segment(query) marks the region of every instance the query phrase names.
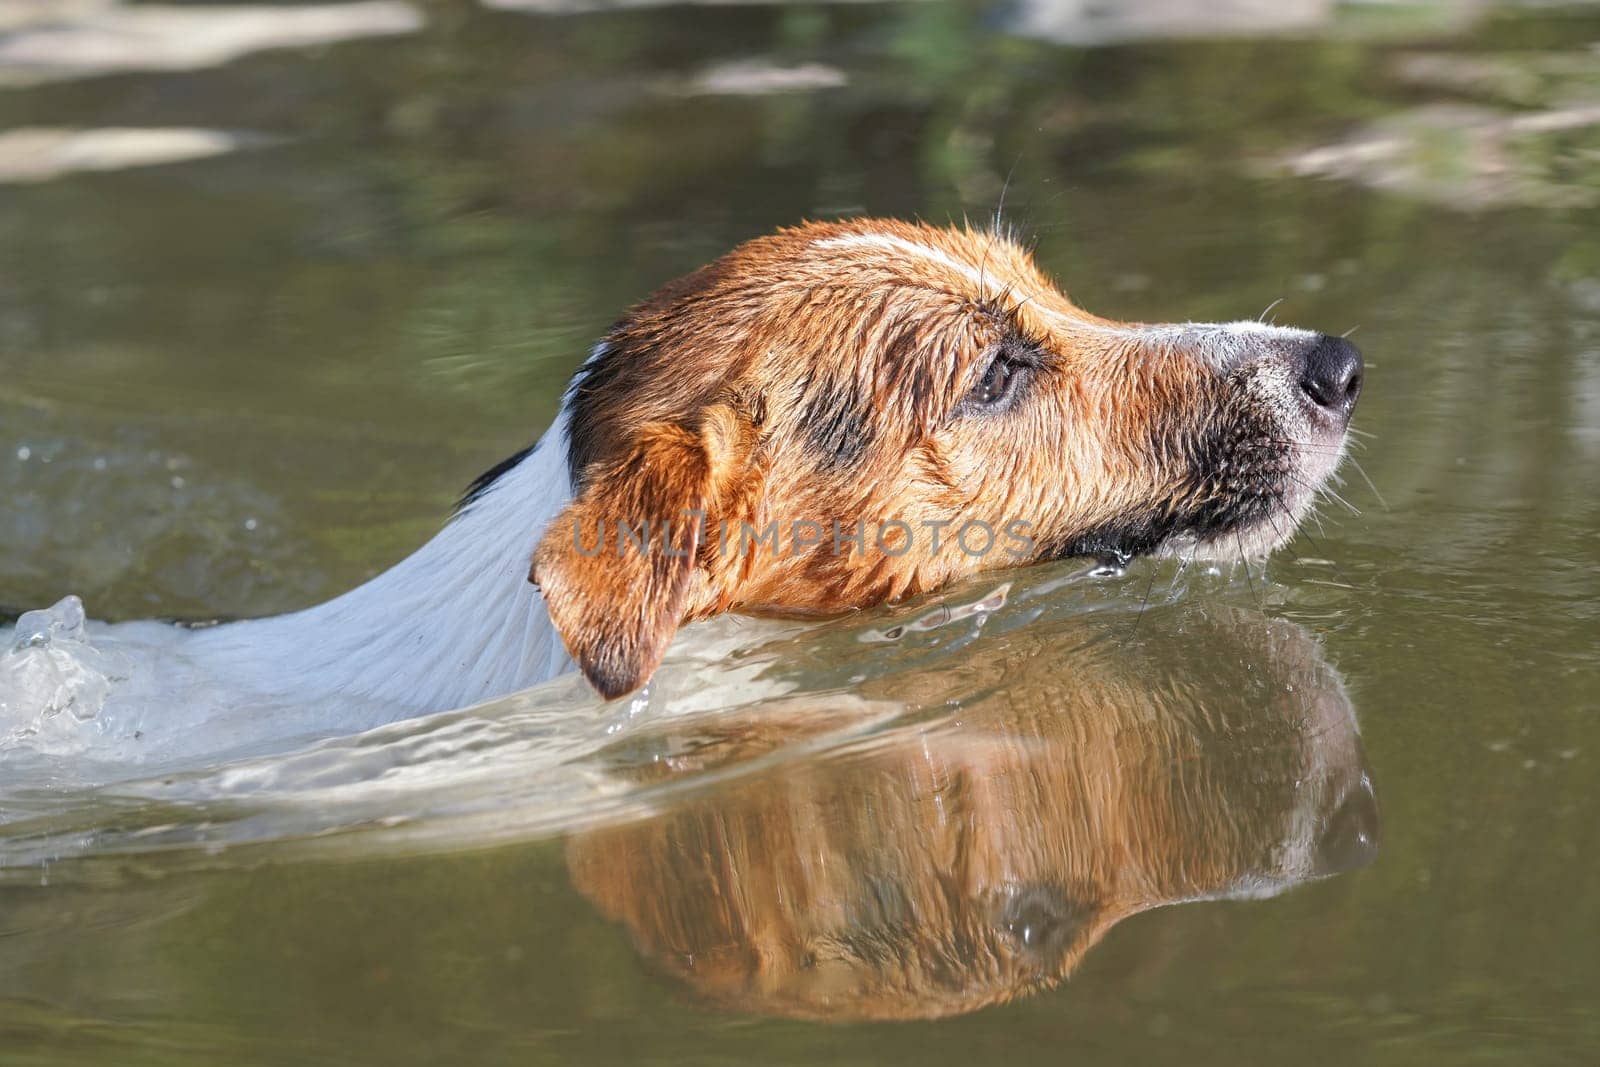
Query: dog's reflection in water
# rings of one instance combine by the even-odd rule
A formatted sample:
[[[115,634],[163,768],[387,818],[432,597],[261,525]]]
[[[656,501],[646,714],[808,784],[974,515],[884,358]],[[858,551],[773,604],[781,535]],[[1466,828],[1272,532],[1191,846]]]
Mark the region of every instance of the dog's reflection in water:
[[[899,726],[822,756],[785,760],[694,794],[648,820],[577,835],[567,847],[572,880],[604,913],[625,925],[642,954],[686,983],[696,998],[730,1010],[824,1019],[931,1018],[966,1012],[1055,984],[1118,920],[1161,905],[1207,898],[1260,896],[1369,863],[1377,850],[1377,807],[1343,684],[1309,635],[1292,623],[1229,611],[1191,609],[1179,620],[1120,642],[1104,622],[990,639],[991,650],[947,670],[883,679],[870,697],[919,705],[921,696],[958,690],[977,694],[949,717]],[[675,758],[634,764],[635,775],[672,775],[736,765],[857,712],[827,712],[786,709],[657,739]]]

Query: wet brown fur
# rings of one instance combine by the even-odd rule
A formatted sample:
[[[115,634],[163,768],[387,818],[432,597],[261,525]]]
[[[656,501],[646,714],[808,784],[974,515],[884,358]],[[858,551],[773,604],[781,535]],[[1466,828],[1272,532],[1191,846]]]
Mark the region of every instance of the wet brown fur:
[[[809,224],[752,241],[665,288],[618,322],[573,387],[569,435],[577,499],[549,525],[529,574],[542,588],[553,622],[585,674],[606,697],[627,693],[650,676],[679,624],[730,610],[829,613],[913,596],[977,571],[1074,553],[1135,554],[1203,509],[1219,488],[1195,477],[1196,457],[1228,401],[1217,376],[1178,348],[1079,310],[1040,272],[1024,249],[995,232],[873,220]],[[708,534],[669,533],[693,558],[668,560],[615,545],[612,523],[690,525],[686,511],[704,512]],[[1005,413],[973,412],[962,405],[1000,350],[1027,362],[1016,403]],[[1017,519],[1027,523],[1029,551],[1013,540],[979,558],[948,540],[935,552],[922,522],[944,522],[950,535],[973,519],[998,532]],[[761,530],[776,518],[784,536],[779,551],[727,552],[716,535],[721,523]],[[919,531],[903,555],[879,551],[871,538],[890,519]],[[794,552],[787,536],[796,519],[821,523],[829,535],[815,548]],[[868,551],[834,543],[832,523],[850,531],[865,521]],[[608,537],[594,557],[578,552],[604,524]],[[884,544],[899,548],[904,538],[891,527]]]

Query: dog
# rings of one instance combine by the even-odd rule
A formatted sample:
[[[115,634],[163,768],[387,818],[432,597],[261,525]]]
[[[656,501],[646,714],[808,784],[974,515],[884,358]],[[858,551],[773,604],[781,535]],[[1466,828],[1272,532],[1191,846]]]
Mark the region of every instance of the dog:
[[[1204,559],[1264,556],[1291,536],[1340,460],[1364,373],[1360,352],[1342,338],[1260,323],[1153,325],[1115,323],[1080,310],[1042,273],[1019,242],[997,230],[864,219],[806,224],[753,240],[659,291],[614,324],[570,382],[556,419],[538,443],[478,477],[441,533],[410,557],[353,591],[302,612],[187,631],[177,652],[195,671],[299,707],[338,698],[383,708],[371,720],[469,706],[577,668],[606,699],[627,695],[647,683],[680,625],[721,613],[831,614],[909,598],[982,571],[1080,555],[1117,560],[1152,554]],[[121,636],[156,643],[155,623],[123,623]]]
[[[720,1010],[833,1021],[938,1018],[971,1011],[1056,985],[1119,921],[1152,908],[1201,899],[1261,897],[1371,863],[1379,847],[1380,815],[1349,698],[1312,638],[1292,622],[1210,605],[1194,605],[1171,627],[1153,626],[1134,644],[1102,642],[1107,622],[1085,616],[1016,633],[960,667],[918,668],[863,684],[860,699],[903,708],[938,706],[954,691],[973,694],[946,718],[919,714],[817,755],[772,761],[797,743],[873,713],[815,699],[809,708],[765,706],[744,716],[717,715],[630,735],[614,774],[636,789],[659,785],[657,810],[639,819],[576,833],[565,844],[571,882],[605,915],[621,924],[644,957],[697,1001]],[[673,790],[709,778],[719,784]]]

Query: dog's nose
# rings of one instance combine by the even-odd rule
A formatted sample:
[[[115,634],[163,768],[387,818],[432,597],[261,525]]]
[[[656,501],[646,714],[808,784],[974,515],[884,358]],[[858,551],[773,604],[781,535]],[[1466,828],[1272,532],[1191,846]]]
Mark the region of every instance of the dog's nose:
[[[1340,801],[1337,807],[1327,820],[1314,851],[1313,873],[1320,876],[1342,873],[1368,865],[1377,855],[1379,843],[1379,818],[1377,802],[1370,778],[1364,773],[1356,784]]]
[[[1318,407],[1342,420],[1349,419],[1360,393],[1364,374],[1364,361],[1357,347],[1343,338],[1323,335],[1306,351],[1300,382],[1301,388]]]

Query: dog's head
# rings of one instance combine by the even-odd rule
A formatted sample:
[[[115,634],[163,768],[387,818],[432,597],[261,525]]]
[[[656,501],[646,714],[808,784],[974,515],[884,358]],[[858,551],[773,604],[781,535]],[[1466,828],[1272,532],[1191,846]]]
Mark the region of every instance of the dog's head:
[[[862,220],[800,227],[752,241],[659,292],[616,324],[575,378],[567,400],[569,457],[576,499],[552,522],[535,553],[531,573],[569,650],[590,681],[608,698],[628,692],[649,678],[679,624],[727,610],[829,613],[902,598],[986,569],[1076,555],[1125,557],[1162,552],[1208,557],[1261,556],[1289,538],[1338,461],[1362,379],[1361,356],[1341,338],[1259,324],[1125,325],[1080,311],[1041,274],[1025,250],[998,233]]]

